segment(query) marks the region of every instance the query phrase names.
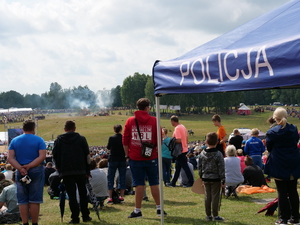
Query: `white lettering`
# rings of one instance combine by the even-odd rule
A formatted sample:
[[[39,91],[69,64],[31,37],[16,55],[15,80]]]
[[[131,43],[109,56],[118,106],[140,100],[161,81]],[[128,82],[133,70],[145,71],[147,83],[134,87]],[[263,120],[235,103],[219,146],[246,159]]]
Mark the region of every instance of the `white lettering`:
[[[185,62],[180,65],[180,70],[182,77],[180,84],[180,87],[182,85],[184,78],[184,76],[188,76],[189,74],[189,68],[190,62]],[[184,73],[183,69],[183,65],[186,65],[186,70]]]
[[[249,72],[248,76],[244,71],[245,70],[241,70],[241,72],[244,78],[247,79],[251,78],[252,74],[251,60],[250,56],[252,49],[252,48],[248,51],[247,56],[247,64]]]
[[[269,62],[268,61],[267,57],[266,50],[265,51],[266,46],[263,46],[257,53],[257,57],[255,63],[256,61],[255,66],[255,76],[254,76],[255,78],[258,77],[259,68],[262,67],[267,67],[269,71],[270,76],[273,76],[274,74],[273,70]],[[261,55],[263,56],[264,62],[265,63],[259,63],[259,60]]]
[[[218,56],[219,71],[220,78],[220,82],[224,81],[223,80],[222,68],[221,59],[221,53],[219,53]]]
[[[197,84],[201,84],[205,79],[205,75],[204,71],[205,71],[203,62],[202,58],[200,58],[195,61],[193,63],[191,67],[191,72],[194,78],[194,83]],[[202,76],[202,80],[198,81],[194,72],[194,65],[198,62],[199,62],[201,66]]]
[[[206,72],[208,79],[208,83],[219,83],[218,80],[219,79],[211,79],[210,73],[209,70],[209,64],[208,59],[209,61],[209,55],[206,59]]]
[[[234,50],[227,52],[222,58],[222,52],[217,53],[218,70],[216,69],[216,65],[211,66],[210,63],[216,63],[216,61],[210,60],[211,56],[207,56],[206,58],[198,58],[192,62],[183,62],[180,66],[181,77],[180,85],[182,85],[184,81],[185,76],[193,75],[193,82],[197,85],[204,83],[205,81],[208,83],[219,83],[224,81],[224,77],[231,81],[235,81],[241,77],[247,80],[254,76],[256,78],[258,77],[260,68],[266,67],[268,69],[270,77],[274,75],[273,69],[267,58],[266,46],[262,46],[256,53],[256,58],[254,54],[253,47],[247,51],[247,53]],[[247,69],[235,68],[231,66],[236,64],[230,62],[231,59],[238,64],[247,65]],[[252,66],[255,64],[255,73],[251,66],[251,59],[252,61]],[[235,73],[230,75],[229,70],[231,71],[235,69]],[[223,69],[226,76],[223,77]],[[233,59],[240,59],[237,61]],[[252,58],[250,57],[252,52]],[[211,67],[213,69],[211,72]],[[245,58],[245,54],[247,54]],[[244,66],[241,67],[244,68]]]
[[[238,56],[237,51],[231,51],[227,53],[226,54],[224,58],[224,68],[225,74],[228,78],[229,80],[234,81],[238,79],[239,75],[239,69],[236,69],[236,73],[235,76],[231,76],[228,72],[227,65],[227,59],[230,54],[233,54],[236,59]]]

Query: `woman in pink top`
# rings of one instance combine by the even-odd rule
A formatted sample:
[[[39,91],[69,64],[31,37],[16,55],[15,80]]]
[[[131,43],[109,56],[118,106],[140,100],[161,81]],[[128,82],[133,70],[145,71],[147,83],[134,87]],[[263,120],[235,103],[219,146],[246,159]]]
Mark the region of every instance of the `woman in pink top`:
[[[245,160],[245,156],[243,156],[243,150],[242,149],[238,149],[237,152],[237,156],[240,160],[241,173],[243,173],[244,170],[246,166],[244,160]]]

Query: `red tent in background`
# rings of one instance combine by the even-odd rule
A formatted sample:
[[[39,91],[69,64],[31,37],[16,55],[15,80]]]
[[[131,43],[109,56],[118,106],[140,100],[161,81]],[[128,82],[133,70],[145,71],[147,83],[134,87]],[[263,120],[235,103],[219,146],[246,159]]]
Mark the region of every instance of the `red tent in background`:
[[[238,114],[241,115],[250,115],[251,113],[250,107],[249,109],[246,105],[242,105],[238,110]]]

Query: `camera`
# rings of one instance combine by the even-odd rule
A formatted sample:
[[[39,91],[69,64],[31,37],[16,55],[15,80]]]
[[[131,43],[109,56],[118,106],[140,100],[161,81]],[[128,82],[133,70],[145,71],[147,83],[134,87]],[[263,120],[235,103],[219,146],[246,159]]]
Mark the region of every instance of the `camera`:
[[[19,180],[25,183],[28,184],[31,182],[31,181],[30,177],[27,175],[26,175]]]

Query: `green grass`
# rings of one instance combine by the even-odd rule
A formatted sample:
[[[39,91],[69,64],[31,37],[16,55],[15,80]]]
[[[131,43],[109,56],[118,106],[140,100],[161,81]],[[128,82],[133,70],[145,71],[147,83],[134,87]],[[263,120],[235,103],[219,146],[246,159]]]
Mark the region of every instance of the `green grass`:
[[[124,126],[126,120],[129,116],[124,115],[127,112],[130,116],[129,111],[122,111],[122,115],[118,115],[118,113],[108,116],[99,116],[95,117],[91,116],[68,116],[68,114],[53,114],[47,115],[45,120],[38,120],[38,135],[42,137],[46,141],[51,140],[53,135],[54,138],[64,132],[63,128],[65,120],[75,120],[78,132],[86,137],[89,145],[93,146],[98,145],[103,146],[107,144],[108,139],[113,133],[113,126],[116,124],[120,124]],[[263,113],[254,113],[251,115],[244,116],[236,115],[221,115],[222,121],[228,135],[231,133],[234,128],[239,128],[243,127],[251,129],[256,127],[264,132],[268,131],[269,125],[266,121],[273,113],[267,110]],[[213,125],[211,121],[212,114],[208,114],[204,115],[185,115],[180,117],[180,122],[188,129],[192,129],[194,132],[194,136],[189,136],[189,141],[203,140],[206,134],[218,130]],[[161,116],[161,126],[173,131],[173,128],[170,123],[169,119],[164,116]],[[289,117],[288,121],[299,127],[300,123],[300,119]],[[21,126],[21,123],[15,123],[8,125],[12,126]],[[0,126],[0,131],[5,131],[4,126]]]
[[[266,217],[264,213],[256,214],[257,211],[262,208],[265,204],[258,204],[253,201],[257,199],[274,199],[278,193],[255,194],[251,195],[239,194],[239,200],[232,197],[228,199],[223,198],[221,205],[220,216],[225,217],[225,222],[219,223],[209,222],[205,221],[204,196],[193,193],[189,188],[183,188],[179,187],[173,188],[164,187],[164,209],[168,214],[163,223],[170,225],[181,225],[216,224],[245,225],[255,225],[274,224],[277,217],[277,213],[276,211],[273,217]],[[131,213],[134,208],[134,196],[132,195],[125,196],[125,203],[121,204],[109,205],[103,210],[100,210],[101,221],[98,220],[96,214],[92,209],[92,204],[88,204],[91,211],[92,222],[82,224],[123,225],[130,224],[143,225],[157,225],[161,223],[160,218],[156,216],[155,204],[151,195],[149,187],[147,187],[147,192],[150,202],[143,202],[142,207],[143,218],[139,219],[128,219],[127,216]],[[60,219],[59,200],[51,200],[45,189],[44,196],[44,202],[41,206],[40,219],[39,224],[61,224]],[[67,223],[70,219],[70,212],[67,200],[66,202],[64,218],[64,223]],[[275,187],[274,180],[269,184],[273,188]],[[196,171],[195,173],[196,177],[198,177]]]
[[[116,114],[109,116],[86,117],[68,116],[65,114],[54,114],[47,116],[45,120],[38,121],[38,135],[47,140],[64,132],[63,127],[65,121],[70,119],[75,120],[78,132],[87,138],[89,145],[106,145],[109,136],[113,135],[113,125],[118,124],[124,125],[126,120],[129,116],[125,116],[125,111],[121,111],[123,115]],[[195,194],[188,188],[164,188],[164,207],[169,216],[165,220],[165,224],[184,225],[213,224],[219,224],[205,221],[204,196]],[[276,219],[277,211],[273,217],[265,217],[264,213],[258,214],[254,214],[266,204],[258,204],[252,201],[258,199],[274,199],[277,195],[276,191],[275,193],[247,195],[239,194],[240,200],[232,198],[222,200],[220,215],[226,218],[223,224],[238,225],[255,225],[274,224]],[[134,196],[126,196],[124,204],[108,206],[100,212],[101,216],[101,221],[99,222],[94,212],[91,212],[92,221],[84,224],[92,224],[113,225],[122,224],[153,225],[160,224],[160,219],[156,215],[155,205],[148,186],[147,193],[150,198],[150,202],[144,202],[142,207],[143,219],[128,219],[127,216],[131,213],[134,208]],[[222,119],[222,124],[225,126],[228,136],[234,128],[244,127],[252,129],[256,127],[264,132],[268,130],[269,125],[265,122],[272,112],[266,111],[263,113],[255,113],[249,116],[229,115],[221,115]],[[195,132],[194,136],[189,137],[189,141],[203,140],[206,133],[218,130],[213,125],[211,121],[212,113],[205,115],[187,115],[180,117],[180,122],[185,125],[187,129],[191,129]],[[41,206],[41,214],[39,224],[61,224],[60,220],[59,201],[50,199],[45,188],[44,197],[44,202]],[[168,118],[161,117],[161,126],[173,130]],[[66,200],[64,223],[67,223],[70,219],[70,211]],[[295,118],[289,118],[288,121],[298,126],[300,121]],[[275,187],[273,179],[270,186]],[[3,125],[0,129],[5,130]],[[197,172],[195,172],[196,178],[198,177]],[[20,124],[10,124],[15,126]]]

